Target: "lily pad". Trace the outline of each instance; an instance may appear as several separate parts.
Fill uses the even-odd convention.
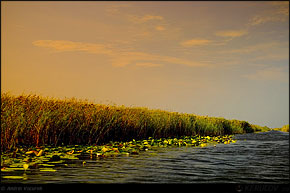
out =
[[[22,176],[3,176],[3,178],[10,179],[24,179],[24,177]]]
[[[56,165],[50,164],[39,164],[39,165],[47,167],[54,167]]]
[[[43,154],[43,150],[40,150],[36,156],[38,156],[38,157],[42,155]]]
[[[21,171],[25,171],[25,170],[22,166],[22,168],[14,168],[14,170]],[[31,170],[29,168],[27,169],[26,170]]]
[[[11,172],[15,171],[15,168],[1,168],[1,172]]]
[[[40,168],[40,171],[43,172],[56,172],[57,170],[49,168]]]
[[[47,163],[54,164],[59,164],[65,162],[62,160],[58,160],[60,161],[53,161]]]
[[[79,159],[79,158],[72,155],[65,155],[60,157],[62,158],[60,159],[67,159],[74,160]]]
[[[23,163],[19,163],[15,164],[12,164],[8,167],[14,168],[23,167]]]

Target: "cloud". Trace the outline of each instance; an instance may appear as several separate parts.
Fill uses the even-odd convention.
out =
[[[277,81],[287,83],[289,82],[289,78],[288,69],[287,69],[284,67],[269,67],[271,68],[267,68],[260,70],[256,71],[255,73],[244,75],[242,76],[244,77],[251,80],[268,81]]]
[[[142,52],[126,51],[126,50],[118,48],[119,46],[116,45],[112,46],[113,45],[98,44],[68,41],[60,40],[39,40],[33,42],[33,45],[38,47],[47,48],[61,52],[66,52],[79,51],[94,54],[100,54],[105,55],[109,57],[113,66],[122,67],[136,63],[137,66],[142,66],[153,67],[160,66],[159,63],[165,63],[163,62],[169,63],[188,66],[194,67],[201,66],[208,66],[208,64],[203,62],[198,62],[184,59],[175,57],[153,54]]]
[[[157,26],[154,28],[158,31],[164,31],[165,29],[165,27],[163,26]]]
[[[180,43],[180,45],[185,46],[183,47],[187,47],[198,46],[207,45],[211,43],[211,41],[206,39],[190,39],[192,40],[187,40]]]
[[[120,11],[121,8],[129,8],[133,6],[130,4],[126,4],[122,3],[124,4],[115,4],[111,5],[113,4],[107,6],[105,9],[106,12],[110,15],[114,15],[122,13]]]
[[[163,17],[162,16],[154,15],[146,15],[142,17],[141,20],[142,22],[146,22],[152,20],[163,20]]]
[[[277,6],[276,13],[279,14],[287,16],[289,16],[289,2],[287,1],[277,1],[273,2],[273,1],[271,2],[267,2],[270,4],[274,6]]]
[[[278,16],[276,15],[268,16],[256,15],[258,16],[254,16],[250,21],[250,25],[254,26],[270,22],[277,22],[286,21],[286,18],[282,17],[278,15]]]
[[[184,65],[192,67],[200,67],[209,66],[209,63],[204,62],[200,62],[188,60],[174,57],[166,56],[157,56],[156,59],[160,61],[163,61],[169,63]]]
[[[278,1],[280,2],[268,2],[269,5],[272,5],[272,8],[263,12],[263,13],[256,15],[252,18],[250,20],[248,25],[253,26],[264,24],[270,22],[284,22],[288,20],[289,20],[289,3],[288,1],[282,2]]]
[[[143,52],[124,52],[116,54],[111,60],[113,66],[123,67],[134,63],[140,61],[144,64],[143,60],[144,61],[146,61],[145,63],[153,63],[157,62],[168,63],[182,65],[193,67],[199,67],[206,66],[210,65],[208,63],[200,62],[196,62],[184,59],[168,56],[153,54],[151,54]]]
[[[289,62],[289,50],[282,50],[284,51],[273,53],[271,52],[263,54],[263,55],[255,57],[255,58],[251,60],[254,61],[267,61],[272,60],[270,61],[276,60],[274,61],[288,60]]]
[[[267,65],[275,63],[285,62],[289,61],[289,43],[287,42],[269,41],[271,42],[257,43],[253,43],[250,45],[239,46],[234,48],[230,47],[225,47],[216,51],[216,57],[215,64],[221,59],[220,63],[224,65],[229,65],[233,66],[242,65],[252,66],[257,64],[257,63],[261,64],[265,67]]]
[[[219,52],[222,53],[231,54],[235,53],[239,54],[243,54],[257,52],[264,52],[269,50],[274,47],[278,47],[281,46],[279,42],[265,42],[267,43],[255,44],[257,45],[252,45],[237,49],[226,50]]]
[[[157,15],[152,15],[148,14],[140,17],[135,15],[129,15],[130,22],[131,21],[135,23],[144,23],[149,21],[153,21],[155,20],[159,21],[165,19],[161,16]]]
[[[248,31],[244,30],[229,30],[225,31],[220,31],[216,32],[216,36],[224,37],[228,37],[232,38],[244,36],[244,35],[248,34]]]
[[[164,65],[159,63],[145,62],[138,62],[134,65],[144,67],[157,67],[162,66]]]
[[[76,42],[61,40],[37,40],[39,41],[34,41],[33,44],[34,45],[38,47],[50,48],[59,51],[82,51],[90,53],[99,54],[112,54],[112,50],[109,47],[102,44],[96,44],[88,43]]]

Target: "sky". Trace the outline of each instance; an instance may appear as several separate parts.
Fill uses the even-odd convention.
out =
[[[118,2],[76,1],[31,1],[17,2],[1,1],[1,92],[9,92],[14,95],[33,94],[61,99],[70,98],[87,99],[92,102],[106,104],[124,105],[130,107],[145,107],[176,112],[249,121],[249,123],[274,128],[289,124],[289,1],[215,1],[211,2],[191,1],[122,1]]]

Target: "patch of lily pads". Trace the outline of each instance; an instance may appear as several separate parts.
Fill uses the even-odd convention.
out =
[[[1,172],[8,174],[12,172],[22,174],[14,176],[7,175],[3,175],[2,178],[11,179],[27,179],[27,177],[23,177],[23,173],[25,174],[33,171],[46,172],[56,172],[59,167],[70,167],[78,160],[84,167],[86,163],[85,159],[102,159],[108,157],[137,155],[143,151],[151,150],[155,148],[176,147],[200,147],[202,148],[210,145],[215,146],[220,143],[227,144],[237,142],[232,137],[232,135],[227,135],[223,136],[186,136],[179,138],[166,138],[154,139],[150,137],[148,139],[140,140],[134,140],[126,142],[112,142],[101,145],[94,145],[90,146],[86,145],[76,145],[55,147],[51,146],[35,147],[19,147],[13,151],[1,153]]]

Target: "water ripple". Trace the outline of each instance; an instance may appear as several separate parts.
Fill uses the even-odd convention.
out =
[[[289,133],[285,133],[277,131],[271,131],[263,133],[236,135],[237,143],[231,144],[218,144],[216,147],[210,146],[202,148],[191,147],[171,148],[162,148],[145,152],[138,156],[130,157],[120,157],[97,160],[87,160],[86,166],[79,165],[78,167],[70,168],[58,168],[57,172],[50,174],[42,174],[28,175],[28,179],[23,183],[121,183],[289,183]]]

